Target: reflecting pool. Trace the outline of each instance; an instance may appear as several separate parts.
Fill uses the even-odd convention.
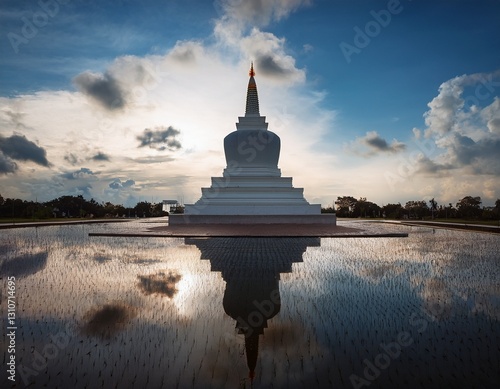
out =
[[[2,230],[0,241],[2,294],[2,387],[59,388],[445,388],[494,388],[500,386],[500,239],[498,235],[402,226],[376,226],[357,222],[355,228],[387,229],[410,234],[407,238],[163,238],[88,237],[89,232],[134,230],[148,221],[135,221],[127,223],[43,227]],[[15,278],[15,383],[5,377],[9,341],[7,303],[8,279]]]

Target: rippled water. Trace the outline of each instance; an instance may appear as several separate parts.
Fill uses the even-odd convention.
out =
[[[142,238],[88,237],[88,233],[138,228],[139,222],[119,224],[83,225],[2,230],[0,239],[2,290],[2,350],[7,350],[6,323],[7,276],[16,278],[16,386],[6,379],[2,368],[2,386],[40,388],[232,388],[257,388],[496,388],[500,383],[500,240],[498,235],[398,226],[383,227],[398,232],[409,232],[408,238]],[[4,367],[8,355],[4,352]]]

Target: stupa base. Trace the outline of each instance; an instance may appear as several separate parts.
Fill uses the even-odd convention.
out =
[[[168,224],[173,226],[177,225],[196,224],[245,224],[249,225],[256,224],[319,224],[336,225],[336,214],[317,214],[295,215],[196,215],[180,214],[178,215],[170,215]]]

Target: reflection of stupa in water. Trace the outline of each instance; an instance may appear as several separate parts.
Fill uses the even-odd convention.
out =
[[[303,224],[335,224],[336,220],[334,214],[321,214],[321,204],[309,204],[304,197],[302,188],[292,187],[292,177],[282,177],[278,164],[281,148],[281,141],[278,135],[268,130],[265,116],[260,115],[257,87],[254,77],[255,73],[252,64],[247,90],[245,115],[237,119],[236,130],[224,137],[224,149],[226,164],[222,177],[212,177],[210,188],[202,188],[202,197],[194,204],[185,204],[185,215],[172,215],[169,220],[169,224],[206,223],[280,224],[284,223]]]
[[[302,256],[308,247],[320,246],[320,238],[211,238],[207,239],[187,238],[184,243],[194,245],[201,251],[201,259],[210,259],[211,271],[219,271],[226,282],[226,287],[223,299],[223,306],[226,313],[235,320],[238,333],[245,335],[245,350],[249,372],[249,377],[253,380],[258,357],[259,335],[264,334],[264,329],[268,327],[268,321],[274,317],[280,310],[281,306],[279,287],[280,273],[292,272],[292,262],[302,262]]]

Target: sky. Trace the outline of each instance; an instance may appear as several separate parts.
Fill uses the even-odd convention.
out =
[[[29,1],[3,0],[0,6],[0,195],[44,202],[65,195],[82,195],[88,199],[132,206],[139,201],[159,202],[168,198],[191,204],[201,197],[201,187],[210,186],[210,177],[221,176],[225,165],[223,138],[234,130],[238,115],[243,117],[250,62],[254,62],[261,114],[266,116],[270,129],[281,137],[280,168],[283,176],[293,177],[294,187],[303,187],[307,201],[330,207],[338,196],[364,197],[380,205],[435,198],[439,204],[454,204],[467,195],[480,196],[484,205],[492,205],[500,195],[500,1],[481,0],[370,0],[147,0],[139,1],[49,0]]]

